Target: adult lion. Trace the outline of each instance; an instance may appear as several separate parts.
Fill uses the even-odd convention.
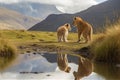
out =
[[[80,42],[80,38],[82,34],[84,38],[85,39],[85,43],[88,43],[86,42],[91,41],[92,37],[93,30],[92,26],[81,18],[79,17],[75,17],[73,20],[73,25],[77,28],[78,34],[78,41],[76,42]]]
[[[79,80],[84,77],[87,76],[88,76],[92,73],[93,69],[93,65],[92,62],[85,58],[81,58],[83,57],[79,58],[79,64],[77,72],[75,71],[74,70],[73,74],[75,78],[75,80]]]
[[[68,35],[68,31],[72,30],[71,29],[71,27],[69,23],[68,23],[64,24],[64,25],[59,27],[57,30],[58,43],[59,42],[63,42],[61,41],[67,42],[68,40],[67,39]]]

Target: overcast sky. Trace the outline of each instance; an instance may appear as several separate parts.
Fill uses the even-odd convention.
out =
[[[100,3],[104,1],[107,1],[105,0],[0,0],[0,2],[8,3],[8,4],[12,3],[23,2],[28,1],[33,2],[37,2],[47,4],[55,5],[58,10],[64,13],[74,13],[84,10],[93,5],[99,4]]]

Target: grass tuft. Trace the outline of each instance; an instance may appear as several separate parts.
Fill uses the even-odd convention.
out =
[[[112,25],[106,28],[105,32],[102,34],[98,34],[97,38],[91,43],[91,51],[95,56],[95,60],[97,61],[104,62],[113,63],[111,62],[116,63],[120,63],[120,57],[119,59],[120,55],[120,23],[118,23],[113,25]]]
[[[16,55],[16,47],[8,42],[7,40],[0,38],[0,71],[3,70],[10,65],[13,60],[15,59]]]

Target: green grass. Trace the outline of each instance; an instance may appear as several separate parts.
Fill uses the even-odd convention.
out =
[[[120,22],[117,23],[106,28],[105,32],[97,35],[96,39],[91,43],[91,51],[95,56],[95,60],[98,61],[112,63],[120,63],[120,57],[119,59],[120,55]]]
[[[66,43],[64,42],[58,43],[57,39],[57,35],[56,32],[47,32],[37,31],[33,31],[17,30],[1,30],[1,32],[0,32],[2,37],[9,40],[10,41],[16,45],[17,47],[22,46],[29,46],[29,48],[33,49],[32,48],[36,46],[30,46],[32,45],[37,45],[37,47],[43,49],[41,50],[56,51],[58,47],[59,48],[62,48],[63,50],[72,51],[78,50],[82,47],[89,45],[87,44],[80,44],[76,43],[77,39],[77,33],[70,33],[68,37],[68,41],[70,41]]]

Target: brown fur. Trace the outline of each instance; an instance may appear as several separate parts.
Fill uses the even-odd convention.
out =
[[[79,65],[77,73],[75,70],[73,73],[73,74],[75,78],[75,80],[79,80],[83,77],[87,76],[91,74],[93,70],[93,66],[92,62],[85,58],[81,58],[83,57],[79,58]]]
[[[68,31],[72,30],[71,29],[70,24],[67,23],[65,24],[64,25],[59,27],[57,30],[58,43],[59,42],[63,42],[61,41],[67,42],[68,40],[67,39],[68,35]]]
[[[72,68],[68,66],[68,63],[67,54],[64,54],[58,53],[57,60],[57,62],[59,69],[68,73],[69,73],[71,69]]]
[[[75,17],[73,20],[73,25],[77,28],[78,34],[78,41],[76,42],[80,42],[80,38],[82,34],[85,39],[85,43],[88,43],[86,42],[91,41],[92,37],[93,30],[92,26],[81,18],[79,17]]]

